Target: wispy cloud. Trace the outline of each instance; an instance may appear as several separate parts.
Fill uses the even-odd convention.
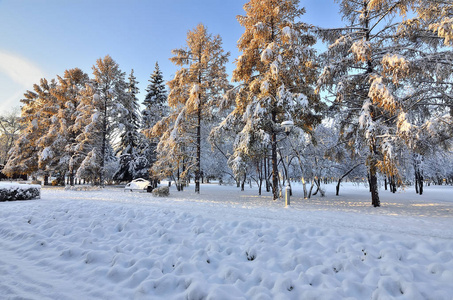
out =
[[[38,83],[41,78],[45,77],[43,72],[34,64],[26,59],[17,55],[11,54],[0,50],[0,73],[6,75],[7,79],[7,84],[2,84],[2,88],[0,91],[0,114],[3,112],[9,111],[15,107],[19,107],[20,103],[19,101],[27,90],[32,90],[33,84]]]
[[[30,89],[34,83],[38,83],[40,79],[44,77],[43,73],[37,66],[25,59],[19,56],[7,53],[0,50],[0,71],[8,76],[12,80],[16,83],[21,85],[22,87]]]

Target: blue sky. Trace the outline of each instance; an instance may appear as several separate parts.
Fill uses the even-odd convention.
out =
[[[230,74],[234,68],[233,61],[239,54],[236,48],[236,44],[244,30],[236,20],[236,15],[244,15],[243,6],[248,1],[243,0],[63,0],[0,0],[0,115],[15,107],[19,107],[22,95],[43,77],[50,79],[63,74],[64,70],[76,67],[80,68],[91,76],[93,66],[97,59],[109,54],[119,64],[121,69],[128,75],[133,67],[141,93],[138,97],[141,103],[144,97],[144,91],[157,60],[161,67],[165,80],[171,79],[177,69],[169,60],[172,49],[184,47],[187,31],[192,29],[200,22],[207,26],[210,33],[222,35],[224,50],[231,52],[228,70]],[[307,11],[302,20],[307,23],[325,27],[337,26],[341,24],[337,3],[332,0],[301,0],[301,4]]]

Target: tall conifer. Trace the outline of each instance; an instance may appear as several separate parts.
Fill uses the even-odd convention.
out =
[[[147,129],[151,128],[168,113],[167,102],[167,95],[163,75],[157,62],[156,62],[154,71],[151,75],[149,81],[150,82],[146,89],[147,93],[143,102],[144,107],[145,107],[142,113],[142,128]]]
[[[91,177],[95,177],[98,184],[104,185],[106,163],[114,159],[111,143],[116,129],[123,127],[127,124],[128,106],[129,97],[126,93],[125,75],[120,69],[118,64],[108,55],[103,59],[98,59],[93,68],[94,79],[86,85],[86,89],[82,93],[81,102],[78,108],[81,113],[79,122],[81,126],[84,126],[84,131],[77,137],[78,149],[84,153],[85,157],[78,171],[78,175],[83,178],[82,174],[90,174]]]
[[[10,156],[2,172],[9,176],[16,174],[24,174],[36,176],[40,168],[39,163],[41,154],[43,149],[42,144],[54,116],[56,112],[53,104],[57,101],[50,91],[55,88],[56,84],[55,80],[49,81],[42,77],[39,85],[34,83],[33,91],[28,91],[23,95],[26,97],[20,100],[24,104],[21,110],[20,122],[22,127],[21,134],[10,152]]]
[[[128,78],[126,98],[127,99],[124,104],[126,111],[126,113],[120,135],[120,141],[117,147],[117,151],[120,155],[119,170],[114,174],[114,179],[120,181],[129,181],[136,178],[137,170],[136,169],[138,166],[137,162],[140,158],[140,150],[139,148],[143,139],[139,131],[140,124],[139,107],[137,96],[139,90],[137,86],[138,83],[134,74],[133,68]]]
[[[233,73],[233,81],[242,83],[235,94],[235,109],[228,118],[229,122],[223,122],[222,126],[231,126],[231,122],[237,124],[238,118],[242,118],[242,129],[236,140],[233,161],[242,161],[245,156],[250,155],[257,141],[261,144],[266,140],[270,142],[272,166],[272,186],[273,198],[277,199],[279,195],[278,181],[277,142],[277,135],[283,131],[279,123],[286,120],[292,120],[297,127],[309,132],[320,120],[319,111],[321,107],[319,96],[314,93],[314,85],[317,75],[315,59],[315,52],[312,47],[316,41],[313,35],[309,33],[310,26],[298,20],[306,11],[298,7],[299,0],[251,0],[243,6],[247,15],[236,17],[245,30],[238,43],[238,47],[242,54],[236,59],[236,68]]]
[[[228,59],[229,53],[224,53],[222,46],[222,40],[219,35],[214,36],[208,33],[206,27],[200,23],[194,30],[187,32],[187,47],[173,50],[172,62],[181,67],[172,80],[168,82],[170,90],[168,101],[169,105],[173,110],[170,116],[155,126],[153,130],[155,135],[161,134],[161,139],[159,145],[161,151],[158,155],[158,160],[167,161],[171,156],[173,163],[173,167],[178,167],[178,161],[186,167],[185,172],[193,171],[195,175],[195,192],[200,192],[201,161],[202,120],[208,118],[214,114],[223,93],[229,86],[225,69],[225,65]],[[184,156],[186,161],[182,162]],[[157,167],[162,164],[158,163]]]

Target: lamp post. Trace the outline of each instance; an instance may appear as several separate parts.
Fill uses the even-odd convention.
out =
[[[288,170],[286,173],[286,177],[285,198],[285,205],[287,208],[290,204],[290,189],[288,172],[289,170],[289,152],[287,155],[287,166]],[[287,120],[289,121],[283,121],[281,124],[287,136],[289,136],[290,133],[293,126],[294,126],[294,123],[295,122]]]

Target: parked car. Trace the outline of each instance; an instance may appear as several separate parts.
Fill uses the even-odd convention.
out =
[[[124,189],[126,190],[133,191],[145,191],[150,192],[152,191],[152,187],[151,182],[142,178],[138,178],[134,180],[133,180],[126,185]]]

